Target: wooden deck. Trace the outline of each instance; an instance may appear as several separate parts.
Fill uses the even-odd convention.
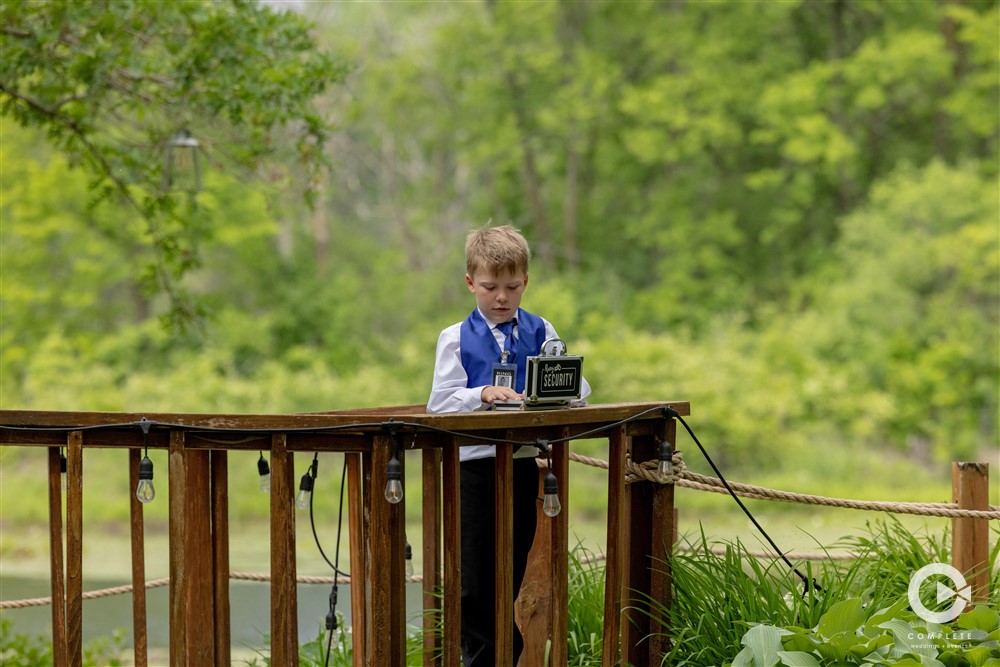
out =
[[[420,405],[361,410],[282,415],[0,411],[0,446],[48,446],[53,638],[56,665],[82,663],[82,584],[84,451],[94,447],[127,449],[131,487],[135,488],[141,447],[168,451],[167,487],[162,486],[163,471],[157,471],[157,486],[168,489],[170,558],[170,664],[195,666],[230,664],[228,480],[227,451],[269,449],[271,472],[271,658],[274,665],[298,665],[294,496],[297,489],[293,455],[297,452],[343,452],[347,461],[351,572],[365,578],[351,588],[354,664],[378,667],[405,665],[404,506],[412,497],[391,505],[381,495],[393,447],[419,452],[422,481],[424,607],[443,618],[443,634],[433,629],[434,614],[426,614],[424,665],[459,665],[460,567],[459,447],[489,438],[497,440],[497,491],[498,505],[497,664],[512,664],[511,491],[514,442],[552,442],[552,466],[560,482],[561,513],[553,519],[540,513],[535,552],[551,568],[548,617],[525,628],[525,657],[551,640],[550,665],[567,664],[568,478],[568,453],[573,439],[607,439],[608,447],[607,559],[603,664],[659,664],[666,630],[638,609],[648,599],[669,605],[671,584],[666,559],[673,532],[673,486],[645,482],[625,483],[624,464],[656,459],[659,441],[675,439],[675,423],[667,406],[684,417],[690,413],[687,402],[602,404],[565,410],[428,415]],[[130,493],[135,662],[146,665],[143,505]],[[66,520],[63,526],[59,447],[67,450]]]

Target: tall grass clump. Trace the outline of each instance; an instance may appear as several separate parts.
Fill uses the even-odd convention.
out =
[[[671,563],[674,597],[669,609],[655,602],[644,601],[644,610],[668,625],[671,647],[662,664],[672,665],[725,665],[743,649],[742,639],[750,627],[760,624],[779,627],[814,628],[831,606],[856,597],[866,609],[890,608],[905,596],[911,575],[922,566],[935,562],[949,562],[947,534],[910,533],[895,517],[889,517],[867,525],[868,535],[844,538],[838,546],[849,548],[855,557],[849,560],[828,560],[794,563],[802,577],[786,567],[782,559],[756,559],[740,542],[723,544],[725,550],[715,553],[703,531],[698,540],[688,543],[689,550],[674,554]],[[992,589],[996,599],[998,574],[994,571]]]

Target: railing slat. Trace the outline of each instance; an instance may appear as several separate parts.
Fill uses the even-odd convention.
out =
[[[569,486],[569,442],[552,446],[552,461],[553,471],[559,481],[559,496],[562,507],[561,513],[551,520],[552,583],[551,600],[551,623],[550,636],[552,640],[552,647],[550,658],[550,665],[565,665],[568,661],[568,595],[569,513],[570,509]],[[559,437],[567,437],[569,428],[562,428]]]
[[[652,664],[649,651],[650,617],[642,610],[648,607],[649,601],[637,596],[637,591],[649,591],[651,568],[650,555],[653,549],[651,527],[654,521],[652,510],[653,483],[643,480],[626,485],[625,503],[628,519],[622,528],[623,538],[628,547],[624,555],[623,604],[626,608],[622,614],[621,641],[622,663],[640,665]],[[649,436],[634,436],[631,440],[631,461],[638,462],[655,459],[656,442]]]
[[[143,506],[136,496],[135,491],[138,485],[138,470],[142,453],[140,449],[128,449],[129,482],[128,493],[129,498],[132,577],[133,637],[133,654],[136,667],[145,667],[148,663],[147,628],[147,617],[144,558],[144,527]]]
[[[496,586],[495,591],[496,619],[495,642],[496,646],[495,665],[510,665],[513,661],[513,639],[512,635],[513,613],[513,468],[513,445],[499,442],[496,447],[496,484],[495,488],[496,506]],[[504,436],[509,440],[512,434],[508,433]]]
[[[286,434],[276,433],[271,436],[271,522],[271,664],[298,667],[298,646],[294,498],[296,491],[294,483],[294,455],[288,451]]]
[[[48,451],[48,473],[50,548],[50,559],[53,639],[53,659],[55,665],[66,665],[68,661],[68,645],[66,619],[66,593],[64,577],[63,528],[62,513],[60,452],[58,447],[50,447]]]
[[[377,435],[373,437],[370,456],[365,457],[365,484],[370,505],[370,521],[367,532],[368,541],[365,583],[368,594],[367,624],[369,665],[384,665],[388,667],[402,667],[405,663],[405,605],[403,535],[402,521],[405,498],[397,504],[388,503],[382,495],[387,479],[386,470],[391,454],[392,440],[389,436]]]
[[[77,666],[82,665],[82,626],[83,622],[82,593],[83,510],[82,505],[83,483],[83,441],[82,432],[74,431],[69,434],[67,441],[67,514],[66,519],[67,545],[66,568],[67,602],[67,657],[69,665]]]
[[[169,537],[169,636],[170,640],[169,655],[171,667],[183,667],[187,666],[187,628],[185,602],[187,583],[186,553],[184,536],[186,528],[187,515],[186,508],[186,480],[184,460],[184,432],[175,430],[170,432],[168,458],[169,505],[168,509]]]
[[[361,461],[362,455],[358,453],[346,453],[349,526],[349,541],[351,581],[352,641],[352,667],[363,667],[367,649],[366,616],[365,586],[360,580],[361,574],[366,571],[364,548],[366,542],[363,510],[363,495]]]
[[[671,560],[676,528],[676,513],[674,500],[675,488],[673,484],[656,484],[652,491],[652,553],[652,569],[650,574],[649,591],[651,599],[658,602],[663,613],[652,614],[650,620],[650,655],[652,664],[658,664],[662,655],[670,648],[667,636],[669,627],[659,620],[666,620],[666,611],[670,609],[672,598],[672,579]],[[656,429],[657,439],[676,444],[676,422],[671,418],[657,424]]]
[[[461,625],[461,521],[460,462],[458,441],[453,437],[446,442],[443,453],[442,494],[448,501],[443,504],[444,553],[444,582],[443,611],[444,643],[443,666],[460,665]]]
[[[210,456],[211,478],[212,539],[213,551],[214,616],[215,661],[217,665],[231,665],[229,576],[230,572],[228,507],[228,456],[225,450],[212,450]]]
[[[612,667],[619,664],[619,648],[621,624],[621,606],[623,578],[623,554],[627,553],[627,546],[624,542],[624,530],[625,520],[624,513],[626,489],[625,478],[625,458],[628,451],[630,438],[627,434],[625,426],[618,426],[611,431],[609,440],[608,509],[606,568],[602,662],[603,667]]]
[[[442,453],[440,449],[423,449],[422,456],[422,486],[423,500],[422,515],[423,599],[424,656],[423,663],[426,667],[436,667],[440,665],[440,653],[442,646],[442,636],[439,630],[441,619],[441,511],[442,501],[441,497]]]

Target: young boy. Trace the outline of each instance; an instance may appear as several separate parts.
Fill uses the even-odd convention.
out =
[[[488,410],[495,401],[523,398],[527,357],[537,355],[546,340],[558,337],[550,322],[519,308],[522,296],[528,283],[529,247],[523,236],[510,225],[472,231],[466,240],[467,287],[476,297],[476,307],[465,320],[443,330],[438,340],[432,391],[426,409],[431,413]],[[495,446],[475,445],[460,448],[460,484],[462,547],[462,656],[464,667],[495,667]],[[538,495],[538,470],[533,447],[523,447],[514,452],[513,543],[513,584],[515,598],[520,588],[536,527],[536,502]],[[505,377],[494,384],[494,365],[516,366],[516,382],[512,388]],[[515,666],[524,644],[516,624],[513,629]],[[582,382],[582,400],[591,392],[585,378]]]

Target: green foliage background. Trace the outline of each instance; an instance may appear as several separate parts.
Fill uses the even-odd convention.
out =
[[[70,24],[92,26],[109,45],[97,55],[69,42],[31,74],[6,66],[0,93],[0,308],[0,407],[7,409],[170,411],[269,413],[422,403],[428,395],[437,333],[473,307],[463,282],[463,237],[472,226],[510,222],[523,230],[536,251],[524,305],[550,319],[574,351],[584,354],[596,402],[690,399],[700,434],[728,469],[795,468],[814,450],[885,451],[940,468],[949,460],[996,456],[1000,365],[1000,193],[998,189],[998,5],[993,1],[895,3],[855,2],[611,2],[311,3],[274,7],[215,2],[216,17],[201,3],[147,3],[133,15],[110,3],[58,5]],[[30,83],[42,91],[67,86],[81,98],[68,110],[87,122],[93,140],[126,163],[145,165],[127,189],[142,200],[141,183],[159,183],[162,143],[180,117],[203,138],[203,186],[191,201],[149,198],[146,215],[99,182],[51,117],[29,113],[10,90]],[[122,106],[87,106],[102,89],[101,68],[139,67],[133,25],[196,26],[190,59],[155,60],[160,75],[189,82]],[[31,54],[16,50],[18,35],[51,20],[40,3],[3,3],[3,44],[9,65]],[[242,29],[258,36],[285,25],[270,68],[227,47]],[[180,301],[203,313],[184,329],[169,325]],[[146,141],[120,152],[123,119]],[[321,149],[325,171],[304,166],[302,154]],[[309,84],[326,71],[330,87]],[[305,127],[312,144],[287,128]]]

